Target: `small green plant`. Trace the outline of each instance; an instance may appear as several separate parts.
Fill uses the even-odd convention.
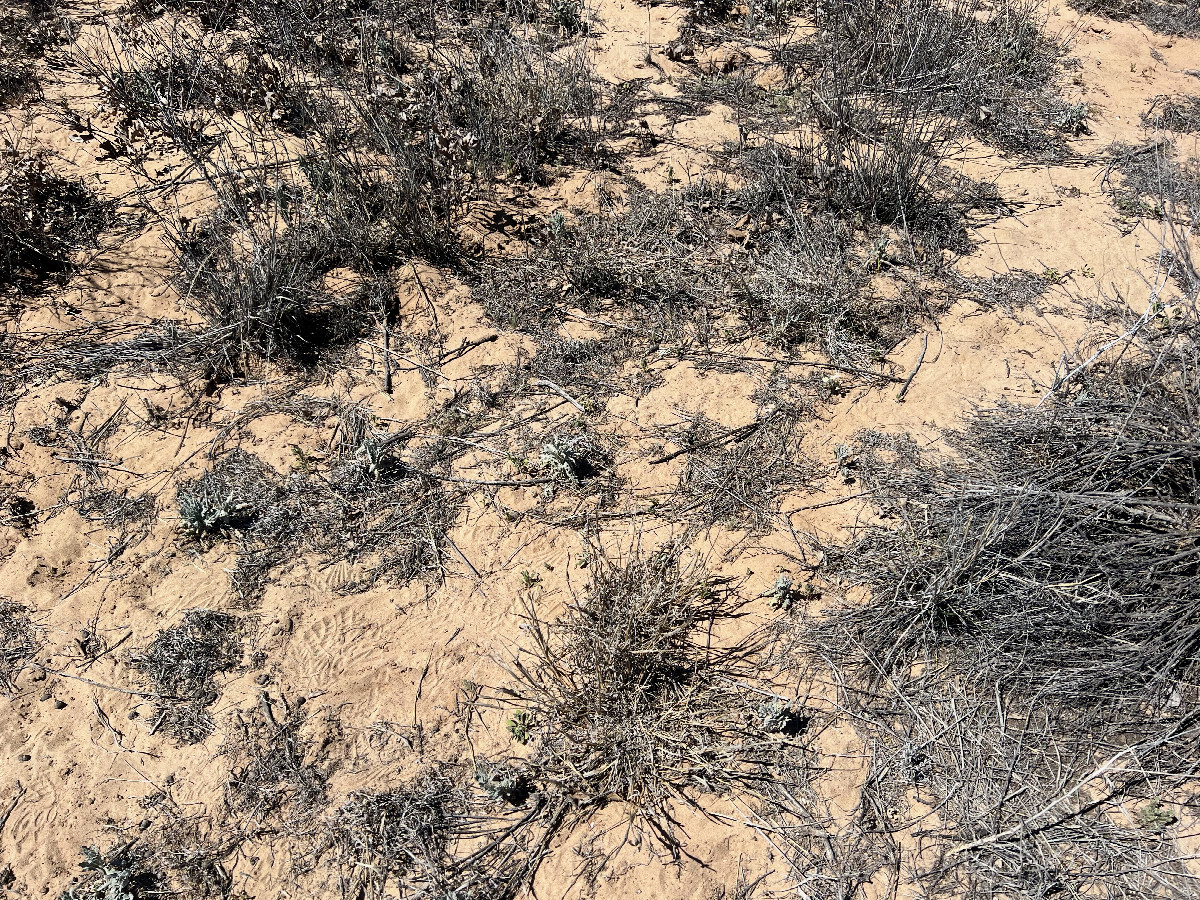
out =
[[[248,504],[237,502],[232,494],[221,499],[205,486],[195,493],[182,495],[178,500],[181,529],[195,537],[200,537],[225,534],[240,522],[249,508]]]
[[[779,700],[773,700],[761,705],[759,712],[760,720],[759,725],[764,732],[789,736],[795,736],[799,734],[807,727],[808,719],[802,707]]]
[[[151,879],[148,873],[143,872],[130,854],[128,845],[105,855],[97,847],[87,846],[82,847],[83,860],[79,866],[85,873],[79,880],[60,895],[60,900],[138,900]]]
[[[569,36],[583,33],[586,29],[582,0],[551,0],[550,9],[551,20],[565,35]]]
[[[476,783],[490,799],[514,805],[521,805],[529,795],[530,789],[523,776],[507,765],[481,761],[476,765],[475,776]]]
[[[533,721],[528,711],[517,711],[506,723],[506,729],[515,741],[523,746],[527,745],[532,735]]]
[[[522,583],[522,588],[529,589],[541,583],[542,579],[540,575],[523,569],[520,575]]]
[[[1159,800],[1153,800],[1140,807],[1137,812],[1138,824],[1143,828],[1155,833],[1161,833],[1177,821],[1177,816]]]
[[[769,599],[771,608],[786,612],[791,610],[796,598],[796,594],[792,577],[787,574],[780,574],[774,585],[760,596]]]
[[[596,470],[587,457],[591,447],[585,436],[572,439],[554,436],[540,448],[539,461],[540,468],[555,477],[561,477],[575,485],[596,474]]]

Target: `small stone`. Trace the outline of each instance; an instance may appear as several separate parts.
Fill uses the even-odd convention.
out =
[[[18,757],[18,761],[23,762],[28,762],[32,759],[30,754],[19,754]]]
[[[56,700],[54,703],[54,708],[59,710],[63,709],[67,707],[67,703],[61,700]]]

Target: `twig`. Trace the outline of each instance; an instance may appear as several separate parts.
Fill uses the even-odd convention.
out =
[[[925,359],[928,346],[929,338],[928,332],[925,332],[922,349],[914,368],[905,381],[896,398],[896,402],[904,402],[907,393],[916,376],[920,370]]]

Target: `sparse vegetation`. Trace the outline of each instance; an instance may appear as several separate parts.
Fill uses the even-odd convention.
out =
[[[532,600],[525,603],[530,640],[511,664],[518,683],[506,693],[527,710],[532,754],[527,764],[529,781],[542,793],[569,799],[571,806],[584,816],[615,802],[624,805],[635,829],[652,837],[677,856],[683,851],[673,811],[676,804],[697,806],[706,795],[755,790],[779,767],[802,764],[800,744],[780,730],[768,729],[755,713],[764,696],[741,686],[762,683],[763,672],[753,639],[722,645],[717,633],[741,613],[731,582],[681,562],[678,547],[668,546],[649,554],[615,562],[593,547],[588,555],[590,583],[559,620],[544,622]]]
[[[100,233],[114,222],[113,203],[101,199],[81,181],[65,177],[56,172],[47,153],[37,150],[21,137],[10,135],[5,137],[0,152],[0,294],[35,292],[55,283],[61,283],[84,262],[84,252],[97,248]]]
[[[215,676],[226,673],[242,664],[244,622],[234,615],[205,609],[193,609],[185,613],[180,624],[163,630],[144,648],[129,655],[129,665],[145,679],[151,689],[148,693],[155,701],[155,719],[151,729],[167,734],[182,744],[193,744],[205,740],[216,727],[209,710],[221,694]]]
[[[15,679],[34,658],[43,646],[42,631],[34,622],[25,606],[9,600],[0,600],[0,691],[11,695],[16,689]]]
[[[531,894],[621,895],[624,875],[661,862],[697,897],[850,899],[915,892],[930,900],[1183,897],[1195,892],[1186,848],[1197,740],[1197,358],[1194,341],[1200,177],[1189,154],[1197,97],[1156,97],[1142,117],[1154,140],[1097,154],[1080,141],[1116,73],[1070,60],[1070,38],[1034,0],[688,0],[675,10],[643,6],[637,28],[579,0],[134,0],[123,6],[0,1],[0,106],[13,131],[0,158],[0,539],[6,591],[36,600],[0,601],[0,690],[11,696],[15,787],[0,817],[21,845],[0,886],[15,897],[41,887],[66,900],[339,896],[361,900],[513,900]],[[959,267],[992,222],[1017,212],[1031,230],[1053,219],[1016,172],[1036,162],[1089,167],[1116,206],[1120,229],[1154,229],[1152,303],[1134,322],[1109,255],[1082,246],[1082,268],[1046,234]],[[986,405],[998,386],[973,380],[970,353],[1004,353],[1004,396],[1021,399],[1078,330],[1061,324],[1085,306],[1089,335],[1116,321],[1124,337],[1074,368],[1066,352],[1040,405]],[[1197,34],[1195,0],[1101,0],[1089,9],[1174,34]],[[50,804],[76,811],[88,845],[80,872],[36,831]],[[710,856],[716,828],[752,829],[760,850],[728,869],[732,839]],[[51,886],[26,884],[27,848],[46,844]],[[850,422],[908,422],[921,439],[854,430]],[[162,620],[161,598],[190,592],[198,606]],[[92,746],[132,774],[99,775],[86,760]],[[1086,206],[1085,175],[1059,182],[1053,191]],[[981,406],[943,434],[946,412],[978,395]]]

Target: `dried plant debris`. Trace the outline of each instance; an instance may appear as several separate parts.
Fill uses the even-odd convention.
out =
[[[265,689],[261,694],[258,708],[247,714],[236,713],[218,753],[230,760],[231,771],[227,787],[228,805],[247,822],[264,823],[274,816],[281,815],[290,820],[299,821],[325,804],[327,783],[333,768],[324,753],[327,741],[319,744],[305,734],[304,728],[308,719],[303,701],[289,700],[282,694],[275,700]]]
[[[804,629],[808,648],[840,673],[847,705],[864,713],[859,726],[873,744],[877,785],[889,784],[897,819],[886,827],[903,829],[931,820],[944,831],[950,864],[915,873],[928,895],[950,897],[1033,896],[1050,887],[1080,897],[1096,890],[1121,897],[1177,895],[1187,878],[1159,823],[1131,822],[1127,810],[1180,795],[1200,746],[1200,734],[1193,713],[1200,621],[1196,615],[1200,449],[1194,417],[1200,395],[1195,346],[1186,340],[1139,347],[1124,360],[1095,368],[1036,408],[1006,407],[980,411],[954,439],[955,458],[929,461],[904,442],[876,440],[863,452],[861,470],[880,507],[880,524],[867,525],[849,548],[830,552],[829,565],[870,589],[870,600],[836,609]],[[923,805],[904,813],[914,787]]]
[[[1184,134],[1200,132],[1200,96],[1194,95],[1177,97],[1167,96],[1156,97],[1147,111],[1142,114],[1142,122],[1144,126]]]
[[[205,740],[216,728],[209,709],[221,695],[216,676],[229,672],[243,664],[245,621],[231,614],[205,609],[195,609],[185,612],[181,624],[162,630],[148,646],[129,655],[128,663],[144,680],[150,689],[146,694],[155,700],[155,718],[151,730],[169,735],[181,744],[194,744]]]
[[[691,347],[702,353],[722,325],[727,336],[760,336],[781,347],[815,346],[842,363],[871,364],[909,333],[928,308],[909,293],[884,298],[871,288],[871,279],[882,270],[922,266],[906,242],[897,241],[852,211],[849,217],[830,209],[827,189],[813,173],[815,162],[799,150],[776,146],[746,152],[738,160],[743,186],[737,193],[708,182],[655,194],[631,185],[623,202],[613,197],[600,213],[551,217],[544,230],[532,237],[525,255],[485,265],[473,292],[497,324],[549,337],[549,347],[565,346],[556,329],[579,310],[583,319],[606,329],[605,345],[616,343],[618,353],[604,356],[614,363],[633,357],[636,348],[678,352]],[[951,208],[983,201],[984,185],[954,188],[961,200],[939,199],[923,226],[921,257],[940,259],[940,247],[947,242],[959,247],[965,235]],[[573,355],[601,344],[595,340],[577,343]],[[611,387],[611,382],[593,375],[592,386]],[[862,229],[870,236],[863,247]]]
[[[453,886],[454,853],[470,807],[469,793],[456,780],[451,771],[435,769],[424,773],[405,786],[375,793],[353,793],[334,814],[329,824],[326,840],[340,870],[342,887],[347,894],[368,897],[383,897],[389,885],[409,887],[415,884],[432,891],[447,890]]]
[[[46,152],[30,148],[21,139],[5,138],[0,154],[0,296],[13,292],[35,292],[55,283],[62,283],[84,263],[86,251],[98,249],[100,233],[116,223],[115,204],[98,197],[83,181],[62,176],[55,171]]]
[[[748,690],[744,684],[766,685],[754,638],[723,645],[713,636],[741,612],[730,581],[681,562],[678,547],[668,546],[656,552],[614,562],[592,546],[586,558],[592,581],[559,619],[543,621],[530,600],[526,607],[529,641],[511,663],[517,683],[502,694],[521,711],[524,736],[532,752],[522,765],[539,796],[566,798],[581,817],[614,802],[625,806],[635,831],[647,833],[677,856],[683,849],[672,810],[677,804],[698,806],[701,797],[732,792],[753,794],[784,769],[803,767],[797,729],[764,711],[776,696],[768,689]]]
[[[486,263],[474,293],[492,318],[502,326],[534,333],[554,331],[567,310],[574,308],[598,315],[620,308],[638,310],[640,318],[626,323],[638,332],[665,331],[690,318],[689,307],[702,302],[708,288],[705,275],[715,248],[713,231],[717,224],[709,213],[722,203],[723,187],[704,181],[680,191],[652,192],[628,183],[624,202],[613,193],[603,196],[604,206],[598,214],[583,214],[568,218],[556,212],[531,239],[525,255]]]
[[[233,587],[245,603],[256,601],[273,569],[311,552],[322,566],[345,560],[355,564],[340,590],[363,590],[385,575],[407,582],[439,564],[442,542],[456,515],[457,501],[436,475],[408,468],[396,451],[411,435],[379,432],[357,416],[357,407],[341,407],[339,436],[331,453],[295,451],[297,466],[286,476],[279,475],[251,454],[235,449],[224,455],[201,479],[179,486],[181,525],[205,549],[220,539],[231,540],[240,558],[232,574]],[[337,413],[337,405],[319,402],[327,415]]]
[[[765,533],[777,524],[780,502],[788,492],[798,490],[810,483],[817,473],[800,451],[801,422],[808,417],[796,409],[781,406],[763,411],[752,423],[736,428],[723,428],[702,416],[697,416],[676,431],[671,439],[686,456],[678,487],[680,515],[704,526],[719,524]]]
[[[1070,5],[1079,11],[1102,16],[1118,21],[1131,21],[1140,22],[1152,30],[1161,34],[1190,36],[1200,33],[1200,7],[1192,0],[1070,0]]]
[[[511,813],[506,801],[513,798],[500,788],[484,794],[506,805],[505,811],[491,808],[463,783],[462,772],[446,764],[425,769],[404,784],[387,790],[354,792],[327,820],[319,854],[331,859],[343,892],[367,898],[436,896],[507,900],[526,892],[562,818],[560,810],[549,815],[543,802]],[[499,784],[504,778],[488,776],[480,784]],[[492,771],[484,762],[480,771]]]
[[[27,607],[7,599],[0,599],[0,690],[9,695],[16,691],[15,680],[34,658],[44,645],[42,630],[33,620]]]
[[[1104,185],[1111,191],[1116,208],[1126,215],[1159,219],[1178,218],[1195,226],[1200,220],[1200,160],[1180,156],[1172,142],[1163,137],[1138,146],[1115,143],[1108,151],[1111,160],[1105,174]],[[1121,177],[1114,184],[1109,176],[1115,172]]]
[[[872,528],[844,558],[882,601],[862,613],[882,631],[859,636],[884,659],[900,660],[936,647],[957,648],[981,665],[987,660],[1009,679],[1029,679],[1041,695],[1121,699],[1130,690],[1165,690],[1193,664],[1192,645],[1200,633],[1190,609],[1196,584],[1191,575],[1197,495],[1197,436],[1192,414],[1198,390],[1189,360],[1179,356],[1117,368],[1056,402],[1034,409],[1006,407],[980,412],[955,441],[959,461],[917,464],[889,472],[884,468],[875,487],[884,506],[900,518],[897,527]]]

